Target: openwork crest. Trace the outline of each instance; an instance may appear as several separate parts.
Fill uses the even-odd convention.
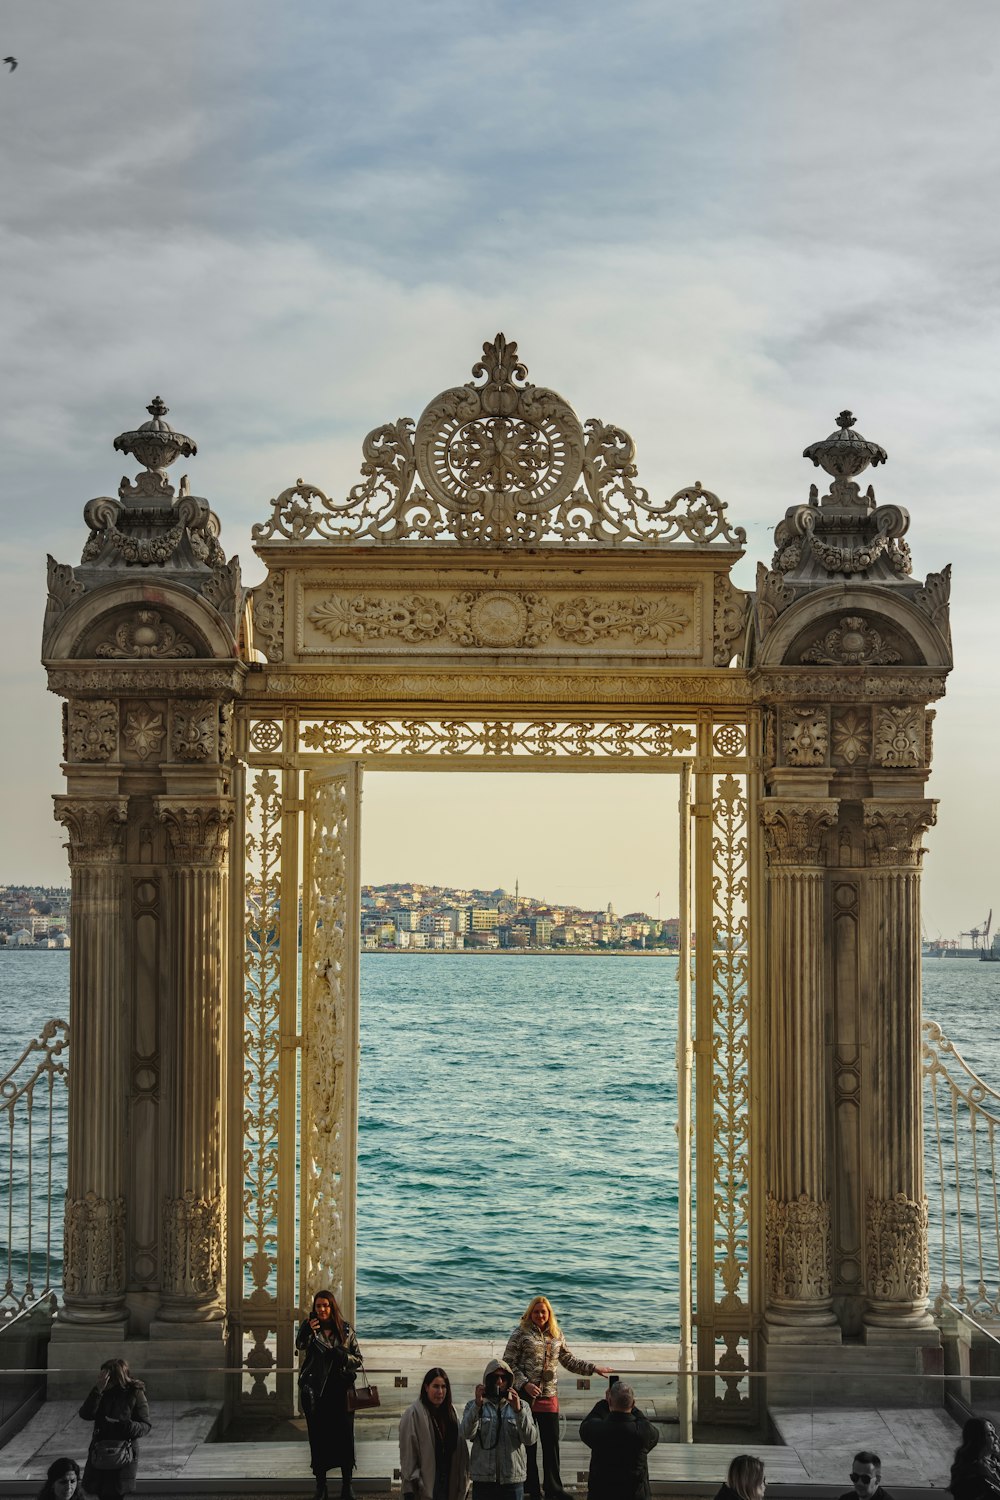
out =
[[[321,490],[301,480],[273,500],[271,518],[253,528],[254,541],[322,539],[347,542],[441,541],[490,547],[529,545],[614,546],[677,543],[743,545],[746,532],[727,523],[724,502],[697,483],[657,503],[636,482],[635,445],[626,431],[593,418],[582,424],[572,407],[555,391],[531,385],[515,344],[499,333],[473,368],[471,382],[445,390],[428,404],[416,425],[407,418],[375,428],[363,442],[362,478],[342,503],[331,499]]]

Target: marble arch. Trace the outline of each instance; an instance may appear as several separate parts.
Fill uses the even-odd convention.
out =
[[[700,1418],[757,1419],[763,1369],[776,1392],[807,1349],[830,1387],[875,1367],[913,1373],[939,1340],[927,1308],[926,1204],[922,1190],[919,1033],[919,883],[933,712],[949,669],[948,572],[912,579],[903,507],[879,504],[855,479],[887,456],[842,412],[835,432],[805,454],[830,477],[830,491],[789,508],[750,592],[730,580],[746,542],[719,498],[696,482],[660,500],[640,486],[632,438],[531,382],[514,344],[497,335],[463,384],[443,390],[418,418],[378,425],[363,442],[360,480],[341,501],[298,479],[252,533],[266,579],[247,591],[208,502],[169,482],[169,465],[197,451],[154,399],[149,421],[115,440],[144,470],[84,509],[90,532],[79,567],[51,563],[42,652],[51,690],[65,698],[65,789],[55,807],[68,835],[74,897],[71,1020],[74,1076],[90,1086],[72,1089],[60,1362],[91,1365],[94,1341],[144,1342],[143,1366],[218,1365],[223,1352],[255,1378],[248,1399],[271,1399],[290,1357],[291,1320],[300,1297],[294,1258],[353,1298],[359,783],[365,766],[496,766],[681,772],[690,791],[694,919],[702,944],[695,984],[696,1319]],[[304,1192],[295,1203],[295,1152],[302,1139]],[[299,896],[303,899],[301,998],[297,978]],[[301,1137],[294,1103],[301,1068]]]

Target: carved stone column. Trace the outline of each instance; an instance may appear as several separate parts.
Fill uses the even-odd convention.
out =
[[[864,1322],[869,1329],[929,1328],[928,1208],[923,1189],[920,926],[919,891],[922,835],[935,821],[935,803],[923,800],[865,799],[863,815],[867,871],[864,880],[865,944],[868,991],[865,999],[868,1063],[864,1101],[868,1127],[867,1199],[865,1213],[865,1267],[868,1301]]]
[[[163,1248],[159,1318],[173,1323],[201,1323],[222,1318],[223,1261],[222,1166],[223,988],[225,969],[225,872],[233,807],[229,797],[155,798],[155,812],[168,831],[172,866],[174,928],[173,935],[175,1012],[173,1021],[172,1132],[162,1213]]]
[[[768,868],[770,983],[768,1015],[768,1140],[765,1239],[768,1325],[815,1330],[836,1324],[831,1297],[830,1216],[824,1076],[824,834],[837,818],[836,801],[765,799],[760,810]]]
[[[64,1260],[64,1304],[60,1311],[60,1321],[84,1324],[124,1323],[126,1318],[125,1089],[124,1069],[127,1052],[123,983],[121,889],[122,836],[128,798],[113,796],[56,796],[55,815],[68,831],[72,889],[72,928],[70,1010],[71,1057]]]

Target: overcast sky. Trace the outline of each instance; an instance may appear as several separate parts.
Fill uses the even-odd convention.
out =
[[[736,580],[749,587],[757,558],[770,559],[770,529],[816,476],[800,455],[846,404],[890,458],[874,479],[879,500],[908,506],[916,573],[954,563],[955,674],[937,718],[932,793],[942,800],[925,873],[927,931],[955,934],[1000,905],[997,689],[1000,282],[1000,6],[984,3],[661,0],[513,0],[267,4],[260,1],[6,0],[0,42],[20,66],[0,71],[3,210],[0,228],[2,565],[4,830],[0,880],[65,880],[65,858],[48,799],[60,787],[58,713],[38,664],[47,553],[78,562],[86,499],[114,492],[123,467],[110,445],[158,391],[200,452],[185,468],[222,518],[224,545],[258,581],[248,532],[275,493],[301,475],[339,494],[355,480],[363,434],[465,378],[482,342],[500,329],[517,341],[535,382],[558,388],[580,411],[626,427],[637,440],[642,481],[659,496],[698,479],[724,496],[750,543]],[[595,835],[589,851],[562,833],[575,805],[524,782],[527,829],[494,848],[486,819],[476,843],[480,879],[568,899],[647,907],[660,882],[662,848],[622,863],[599,828],[643,828],[649,779],[586,778]],[[477,778],[427,778],[435,861],[423,830],[401,837],[398,792],[368,778],[366,872],[371,879],[476,879],[460,816],[450,845],[436,807],[469,808]]]

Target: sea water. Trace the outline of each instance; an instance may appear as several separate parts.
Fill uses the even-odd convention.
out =
[[[358,1196],[358,1323],[371,1338],[504,1336],[532,1295],[544,1292],[577,1338],[640,1340],[668,1336],[677,1324],[676,959],[658,956],[572,956],[364,954],[361,965],[362,994]],[[1000,1005],[1000,965],[945,959],[924,962],[924,1014],[937,1021],[985,1081],[1000,1086],[996,1019]],[[0,1077],[49,1017],[68,1014],[69,954],[37,951],[0,953]],[[61,1193],[65,1174],[65,1114],[57,1122],[53,1191]]]

